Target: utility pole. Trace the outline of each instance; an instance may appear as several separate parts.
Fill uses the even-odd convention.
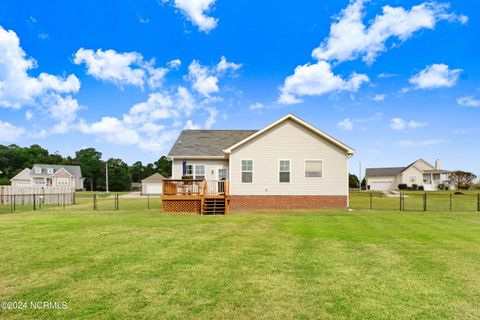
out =
[[[359,183],[359,191],[363,190],[362,189],[361,183],[362,184],[361,172],[362,174],[361,169],[361,161],[359,161],[359,177],[358,175]]]
[[[108,171],[108,160],[107,160],[105,165],[106,169],[106,192],[109,193],[109,186]]]

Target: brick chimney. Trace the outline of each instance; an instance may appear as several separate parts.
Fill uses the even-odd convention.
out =
[[[439,159],[436,159],[435,162],[435,168],[438,170],[442,169],[441,168],[441,163]]]

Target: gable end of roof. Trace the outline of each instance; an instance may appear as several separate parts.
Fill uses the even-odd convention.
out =
[[[259,136],[263,133],[280,124],[288,120],[291,120],[311,131],[326,140],[340,148],[344,150],[349,155],[353,155],[355,152],[355,150],[324,132],[296,116],[292,114],[288,114],[271,124],[251,135],[233,145],[227,148],[222,151],[226,153],[231,153],[231,151],[247,142],[252,140]]]

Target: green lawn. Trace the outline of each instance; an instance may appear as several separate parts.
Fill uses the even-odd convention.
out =
[[[2,255],[0,266],[0,301],[67,301],[67,310],[46,310],[0,311],[0,319],[165,319],[188,319],[195,318],[218,319],[283,319],[287,318],[354,319],[478,319],[480,315],[480,213],[445,213],[355,212],[306,212],[250,213],[205,217],[198,216],[164,215],[156,210],[96,211],[60,211],[0,214],[0,248]]]

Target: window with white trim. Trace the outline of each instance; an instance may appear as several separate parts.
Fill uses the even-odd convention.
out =
[[[409,179],[411,183],[415,183],[416,181],[416,176],[410,176]]]
[[[205,178],[205,165],[201,164],[196,164],[195,167],[195,172],[194,179],[200,180],[204,180]]]
[[[57,178],[57,185],[60,186],[69,186],[70,184],[70,182],[68,178]]]
[[[53,174],[54,172],[53,168],[47,168],[47,174]]]
[[[36,185],[41,185],[45,184],[45,180],[42,178],[36,178],[35,177],[34,182]]]
[[[227,179],[227,169],[225,168],[222,168],[218,169],[218,178],[219,180],[223,180]]]
[[[290,160],[279,160],[279,182],[282,183],[290,183]]]
[[[194,174],[194,170],[193,172],[194,168],[193,165],[189,164],[187,164],[186,167],[186,175],[189,176],[193,176]]]
[[[310,178],[321,178],[323,174],[323,161],[321,160],[305,160],[305,177]]]
[[[42,168],[40,167],[36,167],[35,170],[35,174],[41,174],[42,172]]]
[[[253,183],[253,160],[242,160],[241,163],[241,182],[244,183]]]

